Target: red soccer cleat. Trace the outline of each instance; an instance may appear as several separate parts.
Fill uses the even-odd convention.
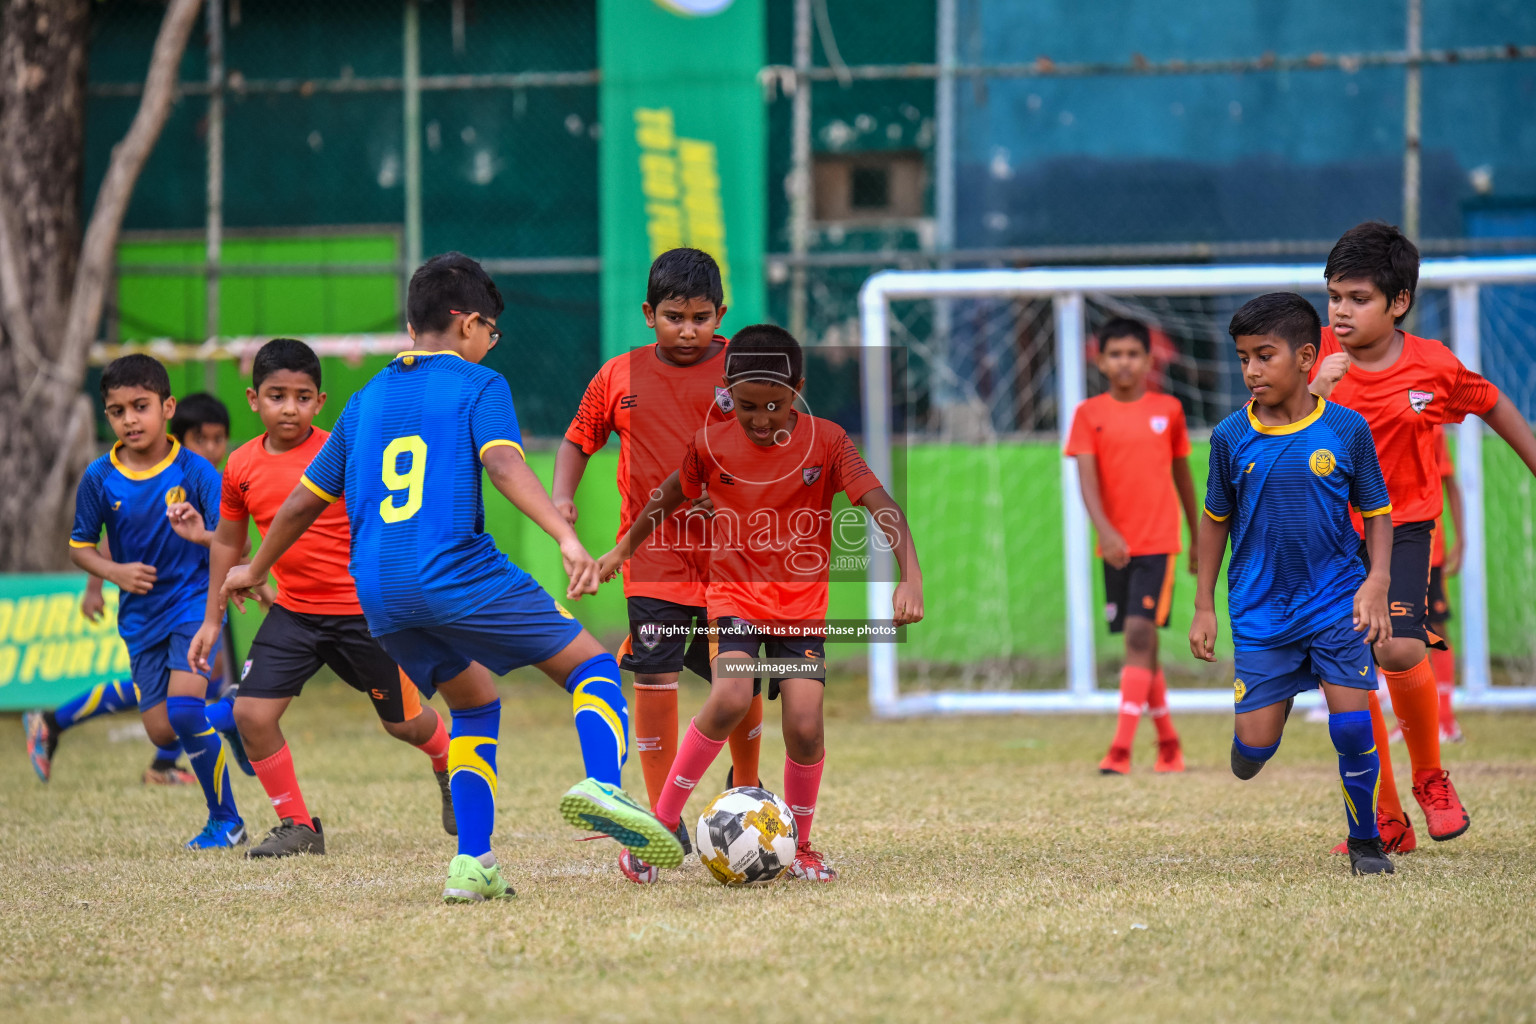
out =
[[[1470,818],[1446,772],[1446,770],[1415,772],[1413,793],[1426,817],[1426,826],[1432,839],[1442,841],[1453,839],[1464,833],[1470,827]]]
[[[1111,775],[1115,774],[1128,775],[1131,769],[1130,749],[1112,746],[1098,767],[1102,774]]]
[[[1383,849],[1386,853],[1406,854],[1416,850],[1416,836],[1410,821],[1391,817],[1385,810],[1378,810],[1377,821]],[[1332,853],[1341,855],[1348,853],[1347,840],[1333,848]]]
[[[807,846],[799,846],[796,852],[796,858],[789,871],[791,877],[801,880],[819,882],[829,882],[835,880],[837,876],[836,871],[824,862],[823,855]]]
[[[1185,768],[1181,745],[1177,737],[1166,741],[1159,741],[1157,758],[1152,769],[1156,772],[1183,772]]]
[[[635,856],[626,848],[621,850],[618,862],[619,869],[626,879],[637,884],[650,884],[656,882],[659,876],[659,869]]]

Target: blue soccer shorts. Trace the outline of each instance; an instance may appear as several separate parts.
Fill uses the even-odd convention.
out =
[[[200,620],[175,626],[168,635],[154,642],[130,646],[130,674],[137,693],[138,707],[141,713],[163,703],[167,697],[170,671],[187,671],[210,680],[210,675],[190,665],[188,654],[191,641],[202,624]],[[206,655],[211,666],[223,643],[221,636]]]
[[[581,634],[583,627],[531,577],[521,573],[504,594],[468,615],[448,623],[408,628],[376,636],[378,643],[429,699],[438,686],[465,671],[472,662],[478,662],[497,675],[553,658]]]
[[[1365,632],[1354,630],[1351,616],[1346,616],[1337,622],[1283,646],[1264,649],[1235,649],[1234,711],[1243,713],[1283,702],[1301,692],[1317,688],[1320,681],[1359,689],[1376,690],[1378,685],[1370,648],[1364,641]]]

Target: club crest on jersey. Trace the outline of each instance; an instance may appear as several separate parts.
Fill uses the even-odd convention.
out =
[[[734,410],[734,401],[728,388],[717,386],[715,388],[715,403],[720,410],[724,413],[732,413]]]
[[[1434,397],[1433,392],[1425,391],[1414,389],[1410,389],[1408,393],[1409,402],[1410,406],[1415,413],[1421,414]]]
[[[1336,459],[1332,452],[1326,449],[1317,449],[1311,455],[1309,461],[1310,468],[1314,474],[1320,477],[1328,477],[1336,467]]]
[[[647,651],[655,651],[661,640],[661,627],[659,623],[649,622],[640,625],[637,631],[637,641]]]
[[[820,477],[822,470],[822,466],[816,466],[812,467],[808,467],[802,470],[802,476],[804,484],[808,486],[814,484]]]
[[[182,502],[186,501],[186,492],[184,488],[178,485],[168,489],[165,494],[165,502],[168,507]]]
[[[1234,703],[1241,703],[1246,693],[1246,686],[1243,680],[1239,679],[1235,679],[1234,686]]]
[[[1152,431],[1156,434],[1160,435],[1165,432],[1169,424],[1169,419],[1165,416],[1153,416],[1150,420],[1150,424]]]

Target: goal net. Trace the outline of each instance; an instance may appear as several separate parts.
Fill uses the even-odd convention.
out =
[[[1094,365],[1095,329],[1114,316],[1146,321],[1153,336],[1153,387],[1179,398],[1189,420],[1197,497],[1203,493],[1209,429],[1249,398],[1225,327],[1236,308],[1255,295],[1274,290],[1299,290],[1326,313],[1321,265],[881,271],[860,292],[864,437],[870,467],[903,495],[923,557],[927,616],[901,643],[869,645],[869,696],[878,715],[1115,709],[1120,645],[1104,624],[1102,572],[1093,556],[1092,527],[1081,504],[1075,461],[1060,456],[1061,443],[1078,403],[1106,388]],[[1453,616],[1448,627],[1459,662],[1458,699],[1465,706],[1536,706],[1536,497],[1531,476],[1506,445],[1474,419],[1447,432],[1465,504],[1462,572],[1447,582]],[[1536,258],[1426,261],[1409,330],[1446,341],[1467,365],[1486,374],[1531,421],[1536,416]],[[1225,709],[1231,707],[1231,649],[1221,585],[1217,588],[1222,637],[1216,667],[1195,662],[1186,651],[1194,582],[1181,558],[1170,627],[1159,634],[1173,708]],[[869,618],[889,619],[893,574],[889,556],[872,542],[866,587]]]

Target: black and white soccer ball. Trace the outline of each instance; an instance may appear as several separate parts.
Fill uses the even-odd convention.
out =
[[[699,819],[696,838],[700,861],[717,880],[727,885],[745,885],[771,882],[780,878],[794,862],[797,845],[797,830],[792,811],[780,797],[760,787],[737,787],[722,793],[711,802]]]

